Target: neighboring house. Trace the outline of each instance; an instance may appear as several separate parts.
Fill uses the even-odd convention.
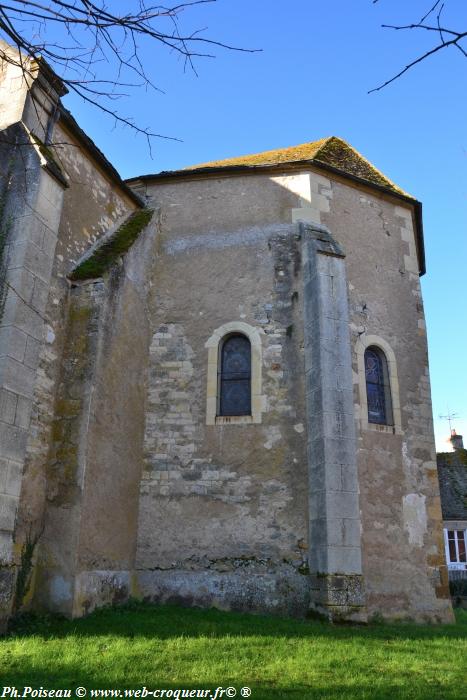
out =
[[[446,559],[449,573],[461,571],[467,573],[467,555],[466,551],[467,537],[467,451],[463,446],[463,438],[453,430],[450,440],[454,448],[454,452],[438,453],[437,458],[438,472],[443,520]]]
[[[297,146],[124,181],[60,103],[63,87],[43,61],[30,66],[34,78],[26,87],[20,68],[4,64],[0,77],[0,171],[1,185],[0,268],[3,276],[0,336],[0,618],[22,607],[43,608],[74,616],[135,595],[147,600],[302,615],[313,609],[335,620],[367,620],[373,616],[452,621],[435,455],[426,336],[420,277],[425,272],[421,204],[393,183],[341,138],[331,137]]]

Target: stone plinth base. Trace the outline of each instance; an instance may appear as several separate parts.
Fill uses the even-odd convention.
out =
[[[335,622],[358,622],[363,623],[367,622],[367,614],[365,604],[365,592],[363,576],[359,575],[331,574],[315,574],[310,576],[310,584],[311,610],[316,612]]]
[[[104,570],[94,570],[81,572],[66,579],[59,573],[54,574],[49,572],[38,577],[38,585],[36,590],[34,608],[41,610],[46,610],[64,615],[73,618],[85,615],[100,607],[125,603],[132,596],[133,575],[128,571]]]
[[[224,610],[248,612],[258,612],[298,617],[305,617],[309,608],[309,578],[294,571],[282,570],[276,573],[253,574],[244,572],[212,572],[175,570],[165,571],[141,571],[137,573],[139,596],[148,601],[160,603],[171,603],[208,608],[213,607]]]

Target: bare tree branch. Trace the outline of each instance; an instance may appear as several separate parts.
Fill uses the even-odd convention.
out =
[[[169,6],[153,4],[148,0],[127,0],[124,4],[102,0],[8,0],[0,5],[0,37],[13,44],[20,52],[18,61],[0,48],[0,60],[21,63],[21,69],[29,78],[26,58],[36,61],[45,60],[62,81],[65,87],[121,124],[129,127],[149,140],[153,138],[170,138],[137,124],[112,106],[113,101],[129,94],[120,88],[148,88],[159,90],[153,77],[153,65],[144,60],[140,42],[149,41],[181,56],[185,64],[195,72],[194,58],[214,58],[213,50],[223,49],[248,52],[257,50],[238,47],[207,37],[205,29],[183,32],[179,20],[197,6],[214,3],[218,0],[189,0]],[[122,4],[126,9],[116,10]]]
[[[441,2],[441,0],[437,0],[418,22],[402,25],[392,25],[386,24],[380,25],[384,28],[396,30],[422,30],[428,32],[432,32],[438,34],[438,41],[433,48],[426,51],[418,56],[390,78],[378,86],[368,91],[370,93],[379,91],[395,81],[406,73],[416,65],[422,62],[429,57],[451,46],[457,48],[467,59],[467,46],[465,49],[462,43],[467,37],[467,31],[461,31],[441,25],[441,16],[446,6],[446,2]],[[437,10],[437,13],[433,24],[425,24],[426,20]],[[373,0],[374,5],[380,0]]]
[[[422,24],[434,11],[439,4],[440,4],[441,0],[436,0],[435,4],[434,4],[428,12],[420,19],[419,24]]]

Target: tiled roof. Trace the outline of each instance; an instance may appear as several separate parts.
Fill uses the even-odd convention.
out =
[[[459,449],[454,452],[448,453],[442,453],[437,455],[438,474],[440,487],[441,503],[443,518],[445,520],[467,520],[467,450]]]
[[[383,174],[349,144],[340,138],[333,136],[296,146],[267,151],[261,153],[207,162],[186,168],[182,172],[186,171],[192,172],[223,168],[257,167],[304,162],[327,166],[343,173],[386,188],[405,196],[411,197]]]

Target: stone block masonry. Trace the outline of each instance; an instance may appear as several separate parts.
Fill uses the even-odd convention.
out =
[[[306,485],[301,311],[301,274],[299,230],[296,226],[234,231],[231,237],[208,235],[197,238],[197,250],[183,249],[176,237],[166,243],[172,254],[163,256],[154,275],[153,323],[148,380],[145,437],[145,464],[141,488],[136,566],[140,593],[147,599],[162,601],[176,600],[233,609],[270,611],[284,614],[305,615],[309,605],[306,553]],[[262,408],[253,422],[207,420],[207,396],[212,389],[215,401],[217,372],[209,373],[210,361],[217,363],[208,342],[219,329],[229,332],[233,329],[254,328],[261,349],[258,383]],[[197,298],[187,306],[182,285],[174,289],[168,280],[182,276]]]
[[[43,167],[35,149],[31,145],[21,156],[12,149],[9,161],[10,167],[3,177],[3,205],[1,230],[7,241],[3,251],[3,300],[0,318],[0,547],[2,587],[7,591],[0,602],[0,618],[7,616],[11,608],[16,570],[13,549],[13,539],[23,471],[40,350],[44,335],[44,321],[63,196],[63,184],[56,181]]]
[[[68,322],[55,404],[51,449],[47,458],[47,506],[44,531],[39,546],[34,604],[73,616],[89,612],[97,605],[121,602],[129,597],[132,588],[139,490],[141,475],[144,415],[149,342],[145,286],[149,279],[157,233],[154,226],[147,225],[122,264],[116,264],[100,278],[80,282],[69,291]]]
[[[332,619],[352,619],[363,622],[366,618],[364,585],[362,573],[357,456],[353,404],[350,341],[346,279],[344,254],[324,226],[300,224],[303,241],[305,360],[309,485],[309,516],[310,538],[309,563],[311,575],[311,604],[318,612],[326,614]]]

